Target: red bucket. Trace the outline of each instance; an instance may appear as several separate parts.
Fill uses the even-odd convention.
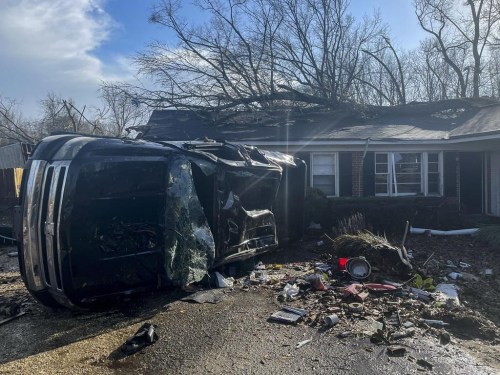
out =
[[[338,258],[338,267],[340,271],[342,271],[346,270],[346,265],[349,259],[350,258]]]

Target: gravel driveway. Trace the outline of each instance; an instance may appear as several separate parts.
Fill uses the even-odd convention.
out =
[[[225,299],[217,304],[198,304],[179,301],[180,291],[144,296],[113,311],[76,313],[46,310],[34,303],[28,314],[0,327],[1,343],[0,374],[271,374],[333,374],[418,374],[425,369],[416,362],[423,358],[433,365],[433,373],[452,374],[492,374],[496,371],[472,358],[452,344],[441,346],[433,335],[406,339],[401,343],[407,350],[405,357],[388,357],[386,347],[372,344],[366,339],[349,338],[339,339],[336,335],[339,330],[324,331],[301,325],[290,326],[269,322],[267,317],[278,308],[272,292],[264,288],[246,292],[239,290],[228,292]],[[160,338],[156,343],[129,357],[123,356],[119,350],[120,345],[141,326],[144,320],[155,324]],[[297,350],[296,343],[311,338],[310,342]]]

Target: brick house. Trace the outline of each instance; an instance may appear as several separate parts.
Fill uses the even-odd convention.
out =
[[[147,125],[134,130],[140,131],[139,137],[146,140],[188,140],[213,139],[253,145],[266,149],[290,153],[306,161],[308,168],[308,186],[322,190],[328,197],[395,196],[442,197],[456,200],[464,213],[484,213],[500,217],[500,103],[487,98],[450,100],[430,103],[414,103],[403,106],[387,107],[353,107],[334,111],[318,110],[294,110],[290,111],[209,113],[180,110],[155,110]]]

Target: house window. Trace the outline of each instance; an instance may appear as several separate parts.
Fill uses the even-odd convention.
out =
[[[336,196],[338,191],[336,175],[337,168],[336,157],[336,153],[314,153],[310,156],[312,157],[311,166],[312,164],[311,173],[311,177],[312,187],[319,189],[328,196]]]
[[[427,167],[427,186],[428,190],[427,195],[440,195],[441,178],[440,157],[439,153],[428,153],[427,158],[428,156]]]
[[[375,153],[375,195],[397,196],[412,195],[441,195],[441,181],[441,158],[440,153],[411,153],[389,152],[387,153]]]

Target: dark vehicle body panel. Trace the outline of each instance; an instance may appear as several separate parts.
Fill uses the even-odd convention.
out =
[[[38,144],[26,165],[21,190],[20,206],[16,211],[15,225],[19,244],[21,273],[28,289],[41,301],[49,306],[86,307],[109,296],[126,295],[137,291],[157,289],[167,285],[183,285],[200,279],[211,268],[231,261],[243,259],[277,247],[278,239],[298,239],[303,229],[303,202],[306,172],[304,163],[287,155],[259,150],[253,147],[217,142],[149,142],[75,135],[60,135],[46,138]],[[276,219],[272,211],[275,206],[283,225],[277,229]],[[294,217],[290,221],[290,209]]]

